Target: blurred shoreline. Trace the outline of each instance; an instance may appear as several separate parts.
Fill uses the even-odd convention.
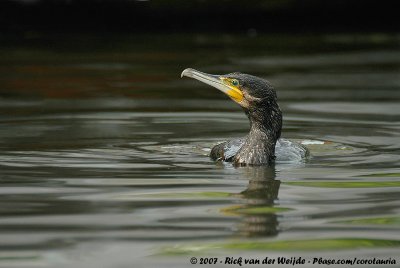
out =
[[[318,0],[292,0],[248,1],[230,0],[220,1],[202,0],[195,1],[173,0],[169,1],[95,0],[6,0],[0,2],[0,33],[46,32],[51,33],[87,33],[91,32],[102,33],[178,33],[192,32],[213,33],[278,33],[282,32],[291,33],[360,32],[400,32],[400,26],[398,22],[397,1],[387,1],[367,0],[363,1],[351,0],[324,1]]]

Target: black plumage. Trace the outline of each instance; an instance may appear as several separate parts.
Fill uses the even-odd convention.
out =
[[[223,92],[242,107],[250,122],[250,130],[247,136],[243,138],[227,141],[217,145],[211,149],[210,157],[214,160],[232,162],[236,165],[270,165],[275,162],[276,157],[275,153],[277,145],[277,142],[281,135],[282,123],[282,113],[277,102],[277,96],[273,87],[267,80],[254,76],[237,72],[224,75],[212,75],[200,72],[193,69],[186,69],[182,72],[182,76],[187,76],[198,80],[215,87]],[[293,155],[301,159],[307,155],[307,150],[299,144],[283,140],[279,146],[280,152],[286,155],[286,149],[289,155]]]
[[[275,91],[272,86],[268,81],[255,76],[239,73],[232,73],[223,76],[225,77],[238,80],[244,97],[241,103],[241,105],[250,122],[250,132],[245,138],[237,139],[225,142],[215,146],[211,151],[210,157],[214,160],[222,160],[232,162],[236,165],[267,165],[273,163],[275,159],[275,151],[276,141],[280,138],[282,126],[282,114],[277,101],[277,96]],[[236,153],[232,157],[232,153],[237,149]]]

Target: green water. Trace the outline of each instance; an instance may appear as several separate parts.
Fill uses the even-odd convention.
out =
[[[400,247],[400,74],[400,40],[398,36],[381,34],[357,35],[281,36],[200,35],[83,36],[27,36],[24,40],[2,37],[0,48],[0,249],[0,267],[188,267],[190,258],[238,256],[253,258],[302,256],[309,259],[318,256],[329,258],[398,258]],[[210,73],[246,72],[269,79],[276,89],[284,117],[283,138],[322,141],[326,144],[310,145],[312,157],[307,163],[279,163],[272,167],[235,167],[212,162],[207,156],[208,149],[218,142],[245,135],[248,129],[247,119],[239,107],[215,89],[189,79],[180,79],[180,72],[188,66]],[[213,266],[232,267],[219,263]]]

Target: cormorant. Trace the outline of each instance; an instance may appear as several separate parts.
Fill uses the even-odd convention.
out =
[[[250,133],[244,138],[227,141],[217,145],[211,149],[210,157],[214,160],[232,162],[236,165],[240,166],[247,165],[271,165],[276,159],[284,161],[303,160],[308,154],[307,148],[297,143],[282,139],[278,140],[280,138],[282,126],[282,113],[277,102],[277,96],[275,90],[268,81],[258,77],[247,74],[236,72],[224,75],[215,75],[207,74],[187,67],[182,73],[181,77],[186,76],[195,79],[212,86],[223,92],[242,107],[250,122]]]

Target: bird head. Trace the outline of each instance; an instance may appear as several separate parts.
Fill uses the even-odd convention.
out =
[[[188,77],[193,78],[218,89],[230,97],[233,101],[237,103],[247,112],[251,113],[261,109],[263,110],[269,107],[274,108],[275,106],[279,108],[276,101],[276,94],[272,86],[268,81],[258,77],[237,72],[223,75],[214,75],[205,73],[189,68],[182,71],[181,77],[185,76]]]
[[[277,101],[277,97],[274,89],[268,81],[258,77],[237,72],[224,75],[216,75],[208,74],[189,68],[182,72],[181,77],[185,76],[193,78],[218,89],[230,97],[235,102],[239,104],[244,110],[250,121],[250,132],[246,139],[247,145],[243,145],[235,157],[234,162],[240,164],[246,163],[271,162],[275,158],[274,154],[276,142],[279,138],[281,134],[282,124],[282,114]],[[255,148],[262,148],[263,152],[261,155],[256,155],[256,157],[262,157],[254,159],[252,151]]]

